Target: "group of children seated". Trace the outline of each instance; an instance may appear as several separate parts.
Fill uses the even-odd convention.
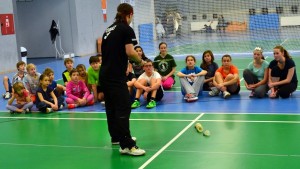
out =
[[[200,67],[196,66],[196,60],[195,56],[191,55],[186,56],[185,60],[186,66],[175,74],[179,77],[183,99],[189,102],[198,100],[198,97],[202,91],[208,91],[209,96],[218,96],[221,92],[224,99],[228,99],[232,95],[238,94],[240,90],[240,81],[238,68],[232,64],[232,57],[227,54],[222,56],[221,60],[222,64],[219,68],[218,64],[214,60],[214,56],[212,51],[208,50],[203,53]],[[243,77],[246,88],[251,91],[249,95],[250,98],[254,97],[261,98],[267,96],[271,98],[288,98],[297,89],[298,83],[295,63],[287,51],[281,46],[275,46],[273,50],[274,58],[270,63],[265,60],[262,48],[256,47],[253,52],[253,59],[248,66],[243,72]],[[159,55],[155,57],[153,62],[146,58],[140,45],[135,48],[139,55],[146,63],[142,66],[136,66],[132,64],[134,73],[136,71],[137,80],[133,85],[136,89],[135,98],[131,107],[136,108],[140,106],[140,101],[139,99],[142,94],[147,101],[147,108],[151,108],[156,106],[156,102],[161,100],[163,96],[163,90],[170,90],[175,82],[174,75],[177,67],[175,60],[167,51],[167,44],[162,41],[159,45]],[[145,71],[142,75],[140,70]],[[270,89],[270,95],[267,94]]]
[[[38,73],[34,64],[26,64],[21,61],[16,64],[18,72],[13,76],[12,83],[6,75],[3,81],[6,92],[3,97],[8,100],[7,109],[14,113],[23,113],[30,112],[34,104],[40,112],[47,113],[61,109],[65,106],[65,101],[69,109],[81,106],[92,105],[96,102],[103,102],[105,97],[99,80],[101,61],[101,56],[91,56],[89,60],[90,67],[86,70],[85,66],[81,63],[74,68],[72,59],[68,58],[63,61],[66,69],[62,74],[64,85],[57,84],[54,79],[54,71],[47,67],[42,74]],[[196,66],[196,58],[192,55],[188,55],[185,59],[186,66],[176,73],[180,81],[183,99],[189,102],[196,101],[203,90],[208,92],[209,96],[218,96],[221,92],[224,99],[228,99],[232,95],[239,94],[240,88],[239,69],[233,65],[231,56],[227,54],[221,57],[222,64],[220,68],[214,60],[214,56],[212,51],[208,50],[203,53],[200,67]],[[269,63],[264,59],[263,51],[260,47],[256,47],[253,52],[253,60],[243,72],[243,77],[246,88],[251,91],[249,97],[256,97],[261,98],[267,96],[269,89],[270,91],[269,98],[288,98],[297,89],[298,83],[295,64],[288,52],[281,46],[277,46],[273,48],[274,56],[274,60]],[[127,71],[126,70],[128,90],[132,100],[131,108],[137,108],[141,106],[140,99],[142,95],[147,102],[146,108],[152,108],[156,107],[156,102],[161,100],[164,95],[164,90],[170,90],[175,82],[176,61],[167,51],[167,45],[164,41],[159,44],[159,55],[152,61],[146,57],[141,46],[136,46],[135,49],[139,56],[144,62],[142,66],[129,61]]]
[[[34,104],[38,110],[43,113],[48,113],[53,111],[57,111],[64,108],[66,103],[69,109],[75,108],[79,106],[93,105],[96,101],[103,101],[104,97],[99,84],[99,74],[101,61],[99,56],[91,56],[89,60],[90,66],[87,71],[84,65],[80,63],[75,69],[73,66],[73,60],[70,58],[65,59],[64,62],[66,69],[62,74],[64,85],[57,84],[57,83],[54,79],[54,71],[48,67],[41,74],[36,71],[36,66],[31,63],[26,66],[25,62],[21,61],[16,64],[18,72],[14,75],[11,83],[8,77],[6,75],[3,81],[6,92],[3,96],[5,99],[9,99],[6,107],[12,113],[28,113],[32,111]]]

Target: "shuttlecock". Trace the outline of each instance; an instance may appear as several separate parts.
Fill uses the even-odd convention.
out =
[[[211,134],[209,130],[205,130],[203,133],[204,136],[210,136]]]
[[[200,123],[196,123],[195,125],[195,129],[198,130],[196,131],[200,133],[203,132],[203,128],[201,124]]]

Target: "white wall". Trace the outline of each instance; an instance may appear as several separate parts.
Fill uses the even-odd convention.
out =
[[[60,31],[62,43],[62,47],[65,52],[73,52],[78,56],[96,54],[96,39],[101,37],[106,27],[107,27],[113,23],[117,7],[120,3],[120,0],[109,0],[107,6],[107,22],[103,22],[103,17],[101,4],[101,0],[35,0],[30,2],[18,2],[17,5],[19,22],[20,32],[20,37],[19,44],[26,47],[28,50],[28,57],[32,58],[39,57],[55,57],[55,50],[50,40],[50,36],[49,31],[52,19],[60,22]]]
[[[19,38],[18,43],[28,49],[28,58],[41,57],[55,57],[55,49],[50,39],[50,35],[49,30],[51,25],[52,19],[59,23],[61,39],[62,39],[62,46],[66,52],[73,51],[73,41],[71,31],[70,13],[69,6],[69,0],[50,0],[52,1],[44,0],[36,0],[28,2],[17,2],[18,19],[19,23],[18,25],[20,30],[18,34]]]
[[[0,63],[2,63],[0,67],[0,73],[14,70],[16,69],[15,67],[16,63],[19,59],[18,50],[17,45],[16,34],[10,35],[2,35],[0,32]],[[11,0],[1,0],[0,10],[0,14],[12,14],[15,12],[14,11],[13,7],[15,2],[14,2]],[[16,16],[14,14],[14,20]]]

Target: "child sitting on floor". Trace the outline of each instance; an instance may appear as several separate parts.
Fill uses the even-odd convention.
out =
[[[15,113],[28,113],[30,112],[33,105],[33,102],[32,102],[28,92],[25,88],[24,84],[21,82],[16,82],[13,86],[12,97],[10,98],[6,107],[12,114]],[[16,100],[16,104],[13,104],[14,100]]]
[[[201,69],[200,67],[196,66],[195,67],[196,62],[196,58],[192,55],[188,55],[185,60],[186,62],[186,67],[184,67],[180,72],[176,73],[180,80],[182,92],[184,96],[184,99],[189,102],[198,100],[198,96],[202,90],[202,89],[204,82],[205,76],[207,73],[207,71]]]
[[[79,74],[77,69],[74,69],[70,71],[71,80],[68,83],[66,87],[66,93],[67,95],[66,102],[68,105],[69,110],[78,106],[93,105],[94,103],[94,98],[93,93],[92,95],[83,81],[79,80]]]
[[[49,85],[50,83],[48,75],[42,74],[39,79],[40,85],[37,91],[36,107],[37,107],[40,112],[45,113],[49,113],[53,111],[56,111],[63,108],[64,106],[64,99],[62,96],[57,98],[54,93],[54,89],[52,89]]]
[[[146,106],[146,108],[152,108],[156,107],[156,102],[161,100],[163,97],[163,90],[161,86],[161,77],[159,73],[153,70],[153,65],[152,61],[148,59],[144,65],[143,66],[143,67],[145,71],[138,79],[134,84],[136,88],[136,94],[135,99],[131,106],[131,108],[135,108],[140,107],[140,103],[139,99],[140,97],[143,93],[144,91],[144,97],[147,101],[148,102]]]
[[[28,73],[25,77],[24,83],[26,88],[29,92],[31,99],[33,102],[34,104],[36,101],[36,93],[39,87],[39,79],[41,74],[36,71],[36,66],[33,64],[31,63],[26,66],[27,72]]]

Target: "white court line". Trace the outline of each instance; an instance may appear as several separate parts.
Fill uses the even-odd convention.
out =
[[[199,151],[188,151],[172,150],[167,150],[165,151],[172,152],[189,153],[195,153],[212,154],[218,154],[235,155],[240,155],[257,156],[275,156],[284,157],[288,156],[289,157],[291,156],[296,157],[300,157],[300,155],[296,154],[274,154],[264,153],[260,154],[256,153],[242,153],[226,152],[215,152]]]
[[[198,151],[191,151],[173,150],[166,150],[164,151],[171,152],[189,153],[193,153],[212,154],[220,154],[235,155],[239,155],[258,156],[278,156],[283,157],[287,156],[294,157],[300,157],[300,155],[294,154],[272,154],[266,153],[262,154],[252,153],[243,153],[225,152],[216,152]],[[19,146],[23,146],[42,147],[48,147],[67,148],[71,148],[90,149],[105,149],[103,150],[112,149],[120,149],[118,148],[114,148],[107,146],[102,147],[86,146],[75,146],[57,145],[52,145],[34,144],[27,144],[9,143],[0,143],[0,145]],[[150,150],[153,151],[157,151],[155,150]]]
[[[241,123],[280,123],[295,124],[300,124],[300,121],[267,121],[261,120],[263,121],[257,120],[251,120],[253,121],[249,120],[250,121],[244,120],[200,120],[198,121],[205,122],[226,122]]]
[[[159,155],[168,147],[174,142],[187,130],[198,120],[205,114],[203,113],[202,113],[197,117],[188,125],[180,132],[171,140],[156,153],[149,159],[140,167],[139,168],[139,169],[143,169],[144,168],[150,163]]]
[[[27,146],[42,147],[51,147],[66,148],[76,148],[91,149],[118,149],[120,148],[105,147],[107,146],[103,147],[96,147],[80,146],[74,146],[58,145],[51,145],[35,144],[26,144],[10,143],[0,143],[0,145],[4,145],[19,146]]]
[[[245,79],[243,78],[241,78],[240,81],[241,82]]]
[[[0,117],[0,119],[17,119],[26,120],[24,119],[33,120],[76,120],[81,121],[79,120],[86,121],[105,121],[108,119],[104,118],[59,118],[41,117]],[[248,120],[250,121],[244,120],[199,120],[197,121],[210,122],[225,122],[244,123],[285,123],[296,124],[300,124],[300,121],[278,121],[254,120]],[[193,122],[196,120],[177,119],[130,119],[130,121],[152,121],[171,122]],[[198,117],[205,113],[201,113],[196,119],[200,119]],[[275,114],[273,115],[277,115],[279,114]],[[293,115],[295,114],[290,114]],[[224,115],[223,113],[222,115]]]

